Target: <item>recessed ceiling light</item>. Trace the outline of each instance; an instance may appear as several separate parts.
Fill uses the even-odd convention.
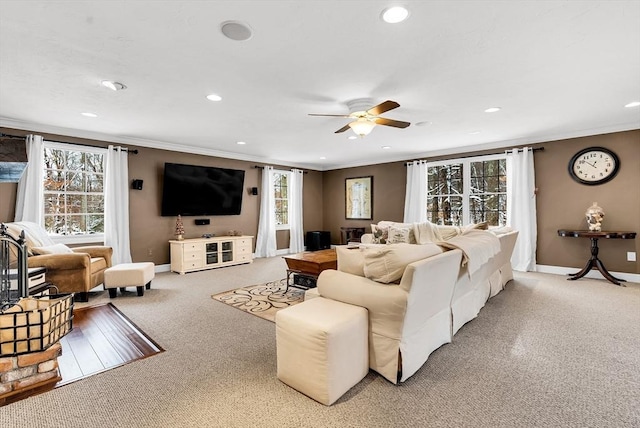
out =
[[[98,117],[97,114],[92,113],[88,112],[85,112],[81,113],[81,114],[86,117],[94,118]]]
[[[492,108],[488,108],[484,111],[487,113],[492,113],[500,111],[502,109],[499,107],[490,107]]]
[[[105,87],[115,91],[122,90],[126,89],[126,86],[123,84],[118,82],[106,80],[104,80],[100,83]]]
[[[242,141],[239,141],[235,144],[242,145],[246,145],[246,142]]]
[[[322,156],[318,159],[323,160],[327,159],[326,158],[325,156]]]
[[[350,140],[354,140],[358,138],[358,137],[354,135],[350,135],[352,136],[346,137]]]
[[[381,16],[384,21],[388,23],[398,23],[406,20],[409,14],[408,10],[406,8],[399,6],[393,6],[395,7],[390,7],[383,10]]]
[[[473,131],[468,133],[470,134],[468,135],[476,135],[481,133],[481,131]]]
[[[432,122],[428,121],[420,121],[422,122],[418,122],[414,125],[417,126],[428,126],[432,124]]]
[[[391,149],[391,146],[382,146],[381,148],[385,150]]]
[[[244,41],[250,39],[252,36],[252,30],[247,24],[237,21],[224,21],[220,26],[221,32],[228,38],[232,40],[239,41]]]
[[[640,101],[634,101],[625,105],[626,109],[627,108],[637,107],[640,106]]]
[[[211,101],[221,101],[222,99],[222,97],[216,94],[210,94],[205,97]]]

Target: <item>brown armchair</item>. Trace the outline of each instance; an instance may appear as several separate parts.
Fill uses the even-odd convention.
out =
[[[104,272],[107,268],[112,266],[112,248],[105,246],[87,246],[71,248],[72,252],[40,254],[34,254],[52,246],[53,242],[44,229],[35,223],[29,222],[6,223],[9,233],[17,237],[24,229],[28,252],[28,267],[46,267],[46,281],[54,284],[61,293],[75,293],[75,300],[88,302],[88,291],[104,282]]]

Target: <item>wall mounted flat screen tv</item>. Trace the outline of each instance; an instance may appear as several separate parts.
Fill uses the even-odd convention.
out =
[[[230,169],[169,163],[165,163],[161,216],[238,215],[241,211],[245,171]]]

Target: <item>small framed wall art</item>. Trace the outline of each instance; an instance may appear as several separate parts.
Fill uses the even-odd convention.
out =
[[[350,219],[373,220],[373,176],[364,176],[366,177],[345,178],[345,203],[346,211],[345,215],[346,219]]]

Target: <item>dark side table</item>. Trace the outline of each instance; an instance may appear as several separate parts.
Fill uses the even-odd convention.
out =
[[[598,239],[635,239],[637,232],[598,232],[586,230],[558,230],[558,235],[564,237],[587,238],[591,238],[591,256],[584,268],[578,272],[573,274],[569,274],[568,280],[576,280],[585,276],[592,268],[596,268],[606,279],[615,284],[621,286],[625,286],[621,283],[627,280],[617,278],[611,275],[598,257],[599,248],[598,247]]]

